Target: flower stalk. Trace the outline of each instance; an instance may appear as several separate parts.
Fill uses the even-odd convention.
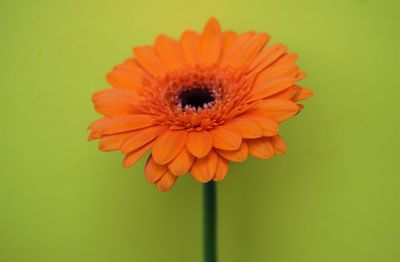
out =
[[[203,248],[203,252],[204,262],[217,262],[217,257],[216,246],[217,238],[216,234],[217,230],[216,222],[217,218],[216,201],[217,201],[216,182],[212,181],[204,184],[203,187]]]

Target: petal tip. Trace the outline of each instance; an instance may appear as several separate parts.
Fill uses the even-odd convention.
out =
[[[206,24],[206,28],[208,26],[216,26],[220,27],[220,25],[218,19],[214,16],[213,16],[209,18]]]

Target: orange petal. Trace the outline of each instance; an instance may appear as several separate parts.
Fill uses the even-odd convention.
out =
[[[176,176],[180,176],[184,175],[187,171],[189,171],[192,166],[194,161],[195,161],[195,157],[185,148],[183,148],[181,152],[178,155],[168,166],[169,170]]]
[[[217,150],[218,154],[225,158],[225,159],[236,162],[243,162],[247,159],[248,155],[248,146],[246,142],[244,141],[242,141],[242,143],[239,149],[235,151],[219,150]]]
[[[145,172],[145,176],[146,178],[150,183],[154,183],[160,179],[168,170],[167,166],[163,165],[158,165],[153,159],[151,155],[150,155],[146,163]]]
[[[87,129],[89,130],[98,129],[102,129],[104,126],[105,125],[112,119],[108,117],[103,117],[94,121],[89,125]]]
[[[180,67],[184,64],[184,59],[180,46],[176,41],[169,37],[164,35],[159,35],[156,40],[155,46],[155,50],[158,56],[163,63],[165,65],[170,69],[176,69]]]
[[[220,156],[218,156],[218,160],[216,173],[213,179],[215,181],[220,181],[224,179],[227,174],[229,165],[229,161]]]
[[[125,154],[137,149],[138,148],[151,141],[154,139],[164,131],[166,131],[167,128],[163,126],[153,126],[151,127],[142,129],[131,132],[131,134],[130,138],[125,141],[122,145],[120,149],[121,153]]]
[[[137,47],[133,49],[135,56],[135,57],[140,64],[147,72],[156,77],[159,76],[163,76],[166,72],[167,70],[160,59],[157,55],[155,51],[152,47]]]
[[[294,77],[284,77],[272,80],[254,87],[252,91],[250,96],[247,101],[250,102],[265,98],[272,95],[284,90],[288,88],[292,85],[297,82],[296,78]]]
[[[123,162],[123,166],[124,168],[128,168],[130,167],[138,161],[151,147],[153,142],[149,142],[149,143],[133,151],[126,155]]]
[[[154,125],[154,118],[149,115],[141,114],[137,114],[133,115],[128,115],[115,118],[111,119],[104,128],[104,129],[101,134],[111,134],[120,133],[128,131],[135,130],[147,127]]]
[[[234,32],[230,31],[227,31],[222,33],[222,46],[221,57],[220,59],[221,61],[225,59],[231,48],[237,36],[238,35]]]
[[[300,101],[308,98],[314,95],[312,90],[308,88],[304,88],[298,87],[293,97],[293,100],[296,101]]]
[[[224,125],[232,129],[239,131],[240,134],[242,138],[257,138],[262,136],[262,130],[259,124],[255,121],[246,117],[243,115],[230,120]]]
[[[273,147],[271,142],[269,138],[257,138],[259,139],[254,139],[246,140],[248,144],[248,146],[249,154],[255,157],[263,159],[267,159],[272,157],[274,153]]]
[[[198,60],[200,51],[200,38],[198,34],[196,32],[192,31],[186,31],[182,34],[181,39],[181,47],[183,54],[184,57],[187,63],[192,64],[196,64]]]
[[[260,86],[266,85],[269,82],[279,78],[288,77],[295,78],[296,76],[299,72],[298,67],[294,64],[282,64],[284,65],[280,65],[276,66],[276,65],[269,67],[258,74],[256,79],[254,83],[254,87],[256,90]]]
[[[299,73],[296,77],[297,80],[299,81],[303,79],[307,76],[307,73],[303,72],[299,72]]]
[[[176,182],[177,178],[178,177],[174,175],[169,171],[167,171],[156,183],[157,188],[161,191],[164,192],[168,191],[174,184]]]
[[[279,126],[277,122],[273,119],[269,117],[263,117],[256,114],[252,114],[248,113],[250,114],[245,114],[246,116],[254,121],[258,122],[257,123],[261,128],[262,136],[273,136],[277,134],[279,130]]]
[[[157,138],[153,145],[152,152],[154,160],[159,164],[163,165],[168,163],[174,159],[182,150],[186,143],[187,135],[186,130],[172,131],[174,130],[169,130]]]
[[[275,154],[281,154],[286,153],[287,149],[286,150],[286,145],[283,139],[278,135],[275,136],[271,138],[271,142],[273,146]]]
[[[257,74],[266,68],[271,65],[286,53],[286,47],[281,44],[276,44],[268,47],[261,51],[257,57],[251,63],[246,71],[250,74]]]
[[[191,169],[191,173],[194,178],[198,181],[204,183],[210,181],[214,176],[215,175],[218,161],[218,156],[216,152],[215,151],[211,151],[206,157],[202,158],[196,160]]]
[[[96,111],[101,114],[112,117],[125,115],[130,114],[138,113],[139,111],[133,106],[133,102],[137,100],[136,94],[130,91],[113,88],[102,90],[93,94],[92,99],[95,106]]]
[[[125,132],[127,133],[123,133],[112,135],[104,136],[100,138],[99,147],[100,150],[103,151],[110,151],[119,150],[124,141],[126,141],[131,135],[132,137],[132,132]]]
[[[224,126],[218,126],[210,131],[211,136],[212,135],[214,143],[214,147],[219,149],[228,150],[236,150],[240,147],[242,139],[239,132]]]
[[[272,98],[288,99],[292,100],[293,97],[298,87],[296,85],[292,85],[292,86],[286,89],[271,96],[269,97]]]
[[[224,55],[220,60],[220,64],[222,67],[230,65],[231,62],[235,57],[252,38],[255,34],[254,32],[246,32],[234,38],[232,43],[231,43],[229,48],[226,48],[226,50],[224,50]]]
[[[290,64],[294,64],[296,61],[298,57],[298,55],[294,53],[287,53],[279,58],[274,64],[275,65]]]
[[[260,33],[251,38],[243,48],[236,55],[231,61],[230,65],[235,68],[239,68],[251,62],[257,55],[267,42],[270,37],[265,33]]]
[[[88,130],[91,130],[91,133],[88,138],[88,141],[91,141],[102,136],[102,132],[107,125],[112,119],[108,117],[104,117],[94,121],[88,126]]]
[[[213,144],[213,139],[211,135],[206,131],[193,131],[188,134],[188,138],[186,146],[190,153],[196,157],[201,158],[205,156],[209,153],[212,148]]]
[[[290,100],[281,99],[275,98],[264,100],[256,105],[254,108],[253,108],[246,112],[261,117],[269,117],[279,122],[286,120],[294,115],[298,112],[298,108],[297,104]]]
[[[200,59],[207,64],[212,64],[217,62],[220,56],[222,43],[222,38],[220,26],[217,20],[213,16],[207,23],[201,36],[201,57]]]
[[[115,67],[111,72],[107,74],[106,78],[109,83],[114,87],[119,89],[123,89],[137,92],[138,91],[142,90],[144,84],[143,82],[144,74],[143,69],[136,65],[136,68],[128,67],[123,64]]]

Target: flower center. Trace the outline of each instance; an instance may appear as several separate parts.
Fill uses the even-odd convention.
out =
[[[213,94],[208,88],[200,87],[194,87],[189,89],[181,91],[178,97],[182,108],[188,107],[197,108],[195,109],[201,108],[205,108],[211,106],[211,104],[215,99]]]

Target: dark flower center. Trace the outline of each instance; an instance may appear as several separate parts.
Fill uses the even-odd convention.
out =
[[[209,103],[213,102],[215,98],[208,88],[196,87],[186,90],[182,91],[178,96],[181,104],[181,107],[184,108],[187,106],[196,108],[196,109],[200,108],[204,108],[208,106],[210,104]]]

